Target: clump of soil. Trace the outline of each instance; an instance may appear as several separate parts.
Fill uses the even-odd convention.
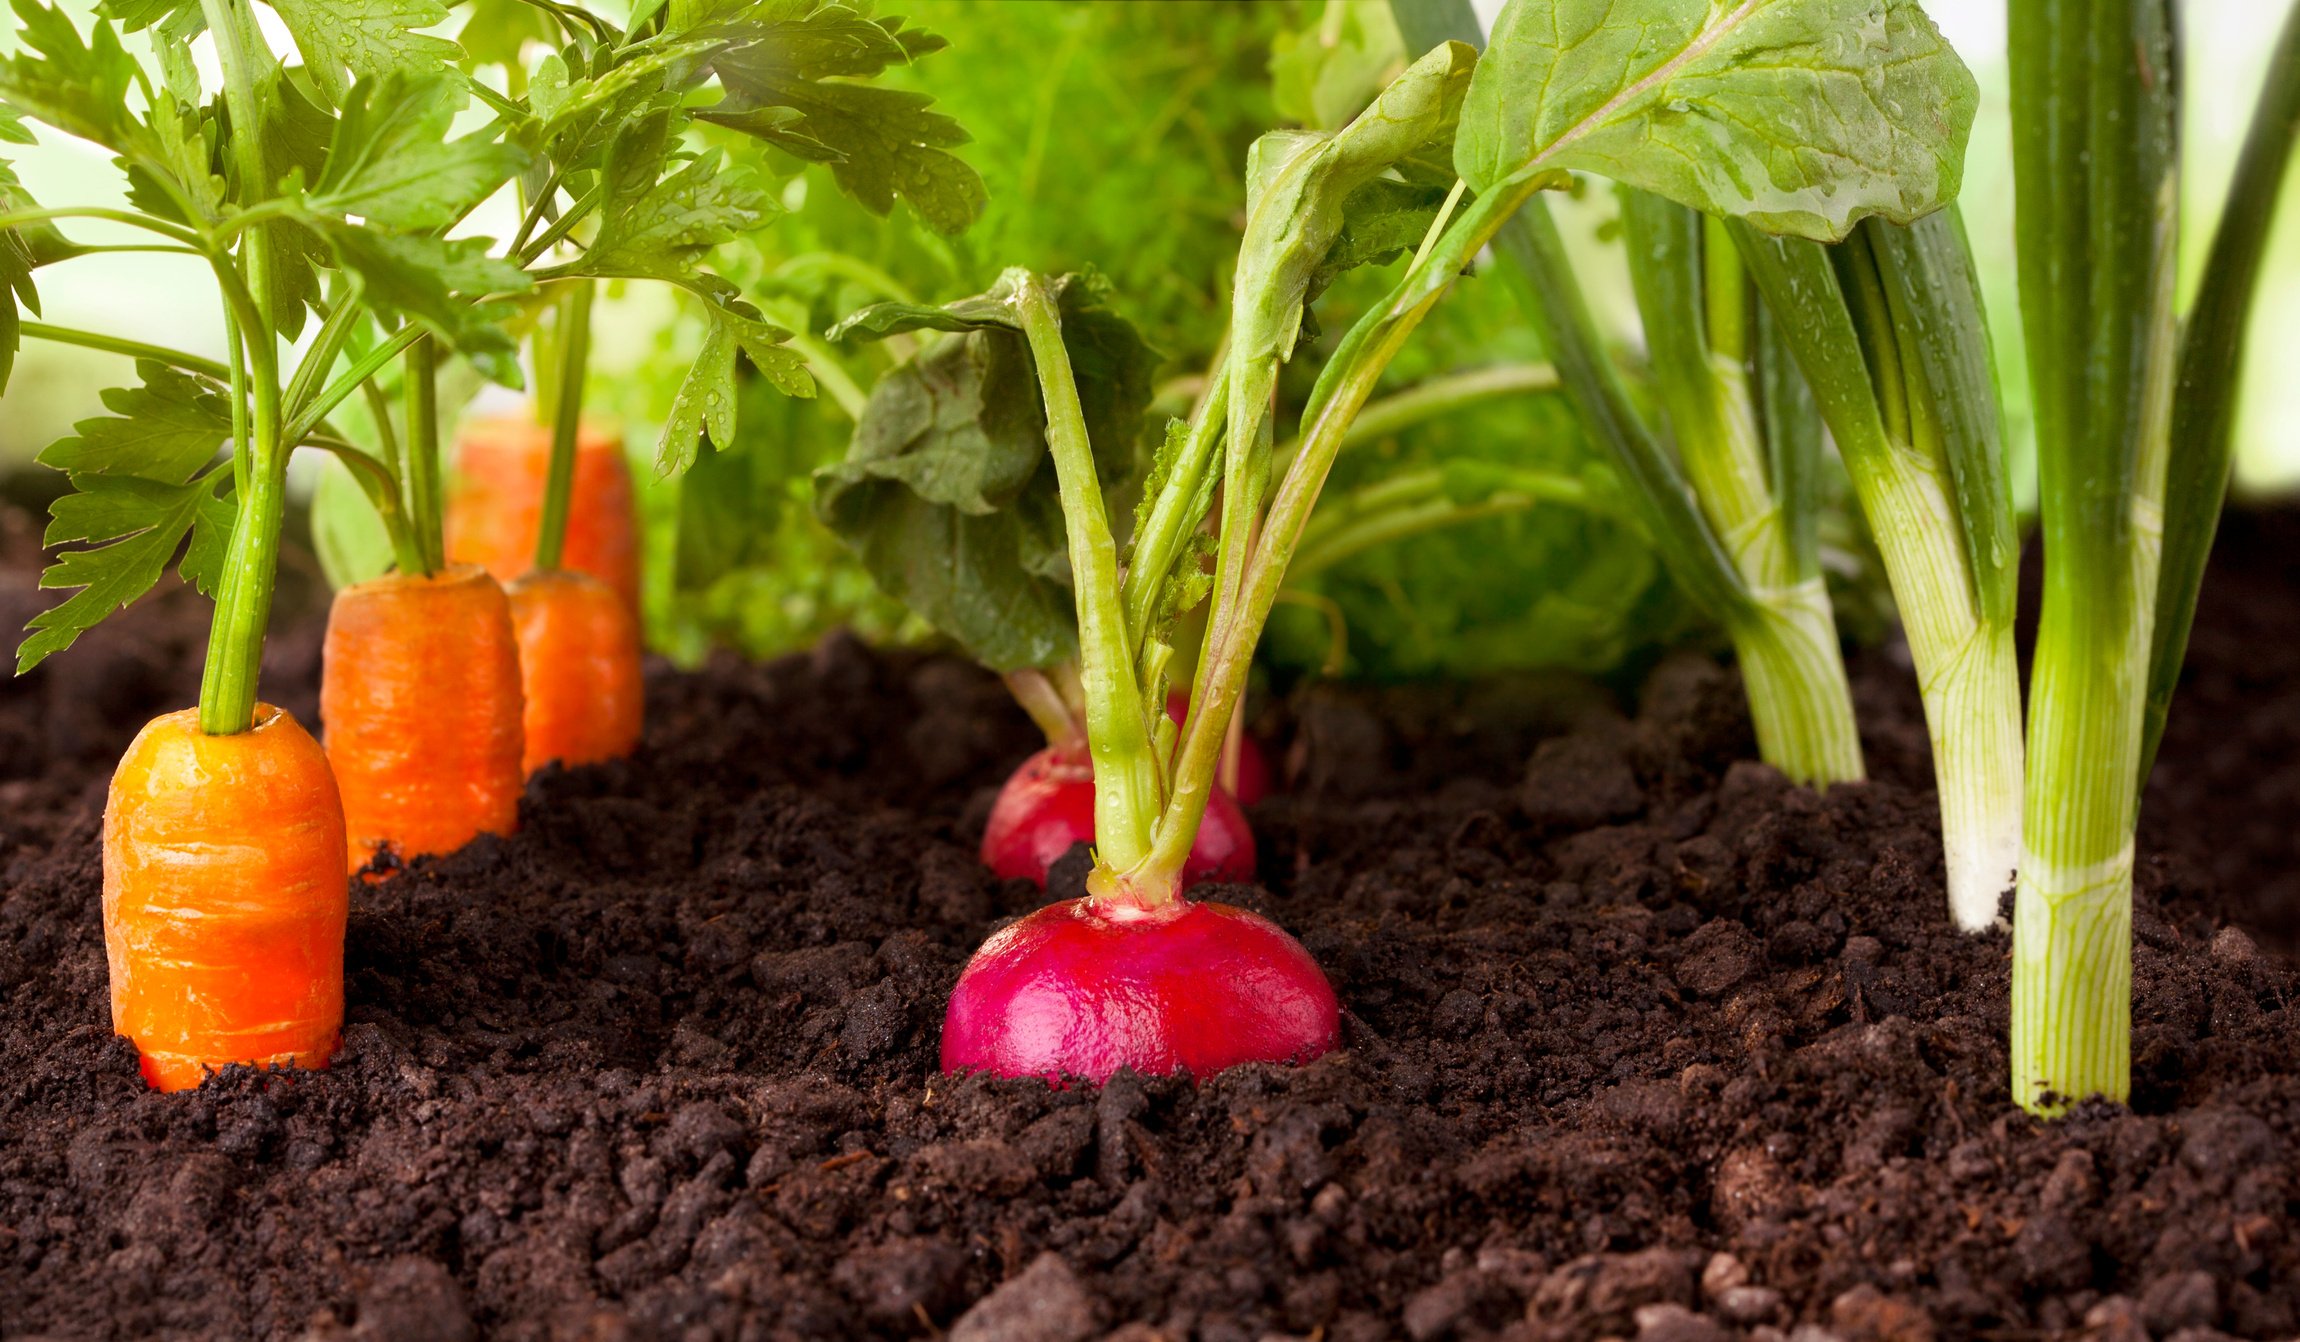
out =
[[[962,664],[831,641],[806,658],[651,673],[648,744],[635,761],[535,780],[520,831],[354,892],[348,1025],[339,1064],[321,1075],[225,1074],[190,1096],[148,1095],[107,1018],[96,846],[105,773],[146,715],[191,701],[205,606],[165,593],[0,697],[0,1332],[45,1337],[616,1338],[1379,1339],[1806,1338],[2289,1336],[2300,1324],[2300,1046],[2293,967],[2219,912],[2290,850],[2300,802],[2280,789],[2300,757],[2300,673],[2289,517],[2236,525],[2151,807],[2137,910],[2134,1102],[2042,1126],[2006,1103],[2007,940],[1951,930],[1914,690],[1890,651],[1861,657],[1855,671],[1876,781],[1815,796],[1756,764],[1734,677],[1700,658],[1667,662],[1627,707],[1601,687],[1556,680],[1380,693],[1309,689],[1272,714],[1292,788],[1256,809],[1263,882],[1221,891],[1292,928],[1329,971],[1345,1007],[1345,1048],[1309,1066],[1066,1088],[937,1074],[940,1006],[969,950],[1042,896],[987,878],[971,852],[995,785],[1035,742],[994,681]],[[307,623],[278,638],[266,689],[299,714],[311,706],[316,641]],[[0,587],[0,616],[31,600]]]

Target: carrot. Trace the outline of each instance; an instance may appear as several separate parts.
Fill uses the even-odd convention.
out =
[[[536,551],[551,445],[551,428],[525,417],[480,419],[463,424],[459,440],[456,477],[451,487],[445,518],[445,545],[448,561],[479,564],[506,585],[530,570]],[[636,611],[640,595],[632,481],[618,442],[594,426],[585,426],[580,434],[562,566],[592,574],[611,585]]]
[[[588,574],[560,569],[530,573],[510,586],[509,597],[518,643],[524,703],[524,769],[530,773],[555,760],[574,766],[627,756],[636,748],[642,728],[641,637],[632,610],[611,587]]]
[[[343,1012],[343,943],[348,909],[342,807],[326,754],[291,714],[258,703],[252,729],[224,736],[203,733],[196,708],[151,720],[130,745],[111,781],[103,826],[103,914],[114,1028],[136,1044],[145,1081],[164,1092],[195,1087],[207,1070],[231,1063],[324,1068],[337,1047]]]
[[[351,865],[355,870],[383,848],[404,857],[450,852],[483,832],[507,834],[515,829],[522,785],[522,697],[518,656],[507,597],[493,578],[475,565],[451,565],[435,576],[390,575],[339,590],[332,605],[323,653],[321,708],[327,752],[342,791]]]

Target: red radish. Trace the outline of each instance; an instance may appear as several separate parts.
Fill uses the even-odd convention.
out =
[[[945,1072],[986,1071],[994,1075],[1105,1080],[1123,1067],[1154,1076],[1184,1071],[1201,1078],[1245,1062],[1303,1062],[1329,1051],[1339,1040],[1339,1008],[1332,988],[1307,951],[1291,936],[1258,914],[1220,903],[1178,900],[1148,911],[1123,900],[1088,898],[1050,904],[993,935],[971,959],[954,989],[945,1022],[941,1061]]]
[[[981,858],[1000,878],[1026,878],[1044,888],[1048,868],[1080,841],[1093,842],[1095,805],[1092,767],[1081,751],[1050,747],[1030,757],[1010,777],[997,798],[983,837]],[[1246,882],[1255,878],[1256,852],[1252,833],[1236,802],[1218,788],[1213,793],[1182,873],[1185,886],[1207,881]]]
[[[1256,804],[1267,796],[1271,789],[1271,774],[1266,755],[1255,737],[1241,732],[1234,738],[1235,774],[1231,795],[1240,806]],[[1169,692],[1166,704],[1167,715],[1179,728],[1185,724],[1188,711],[1188,696],[1183,690]],[[1226,751],[1224,765],[1230,765],[1231,759]]]

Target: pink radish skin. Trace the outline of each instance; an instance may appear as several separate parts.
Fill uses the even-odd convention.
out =
[[[1151,1076],[1186,1072],[1199,1079],[1247,1062],[1305,1062],[1334,1048],[1339,1036],[1338,1002],[1325,976],[1298,941],[1260,915],[1222,903],[1183,901],[1153,912],[1086,898],[1046,906],[995,934],[975,953],[952,992],[940,1055],[945,1073],[983,1071],[1001,1076],[1104,1081],[1123,1067]]]
[[[986,827],[981,850],[982,861],[999,877],[1029,879],[1044,889],[1048,868],[1079,842],[1094,840],[1093,770],[1087,759],[1048,748],[1027,759],[1002,788]],[[1185,887],[1207,881],[1248,882],[1255,876],[1256,853],[1252,833],[1236,802],[1218,786],[1212,793],[1183,874]]]

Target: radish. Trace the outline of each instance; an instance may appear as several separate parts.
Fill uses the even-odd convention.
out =
[[[1050,746],[1033,755],[1008,778],[992,810],[981,847],[982,860],[1000,878],[1023,878],[1045,887],[1048,868],[1078,843],[1094,841],[1093,767],[1083,753]],[[1236,801],[1217,788],[1181,875],[1185,887],[1205,881],[1246,882],[1254,878],[1256,853],[1252,832]]]
[[[1081,1077],[1098,1083],[1124,1067],[1149,1075],[1185,1071],[1200,1078],[1244,1062],[1305,1062],[1330,1050],[1339,1038],[1339,1007],[1329,983],[1302,946],[1268,919],[1222,903],[1176,901],[1153,910],[1091,897],[1048,905],[992,936],[971,960],[954,989],[945,1024],[941,1061],[947,1072],[984,1071],[1000,1076]]]

